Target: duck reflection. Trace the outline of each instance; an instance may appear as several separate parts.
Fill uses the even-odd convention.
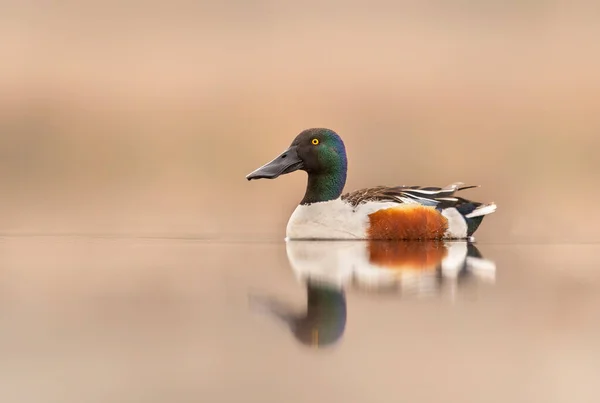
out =
[[[439,293],[449,283],[454,294],[455,287],[474,279],[493,282],[495,278],[495,263],[484,258],[474,244],[463,242],[331,241],[287,241],[286,248],[289,262],[297,278],[306,288],[306,310],[300,313],[274,298],[254,298],[255,302],[273,317],[286,324],[301,344],[318,348],[336,344],[343,336],[347,319],[346,290],[353,289],[377,293],[388,292],[421,296]]]

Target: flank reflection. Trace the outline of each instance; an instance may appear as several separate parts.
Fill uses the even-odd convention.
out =
[[[395,293],[404,297],[413,295],[419,297],[436,295],[449,288],[454,296],[457,288],[473,280],[494,283],[496,268],[494,262],[484,258],[474,244],[461,242],[333,241],[287,241],[286,246],[288,260],[298,281],[306,287],[306,309],[301,313],[281,301],[268,297],[252,297],[253,308],[258,308],[287,325],[300,344],[318,348],[334,345],[343,337],[347,316],[346,291],[357,290],[375,293]]]

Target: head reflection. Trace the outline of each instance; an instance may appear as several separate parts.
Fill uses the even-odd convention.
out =
[[[327,284],[316,281],[306,283],[307,301],[307,306],[304,314],[296,316],[290,324],[293,332],[297,340],[303,344],[318,348],[334,344],[340,339],[344,332],[346,324],[346,300],[344,290],[332,287]]]
[[[344,290],[334,285],[319,281],[306,281],[306,306],[302,313],[273,298],[259,297],[254,299],[254,303],[272,316],[288,326],[298,342],[304,345],[316,348],[320,348],[335,344],[343,335],[346,323],[346,300]]]
[[[287,241],[286,249],[289,262],[297,278],[306,288],[306,305],[304,309],[293,309],[276,299],[265,297],[253,299],[271,316],[286,324],[299,343],[315,348],[331,346],[340,341],[345,331],[347,310],[345,290],[353,288],[377,293],[392,292],[404,295],[423,295],[439,293],[447,283],[453,287],[467,283],[470,278],[493,282],[495,278],[495,264],[483,258],[476,246],[465,242],[332,241]]]

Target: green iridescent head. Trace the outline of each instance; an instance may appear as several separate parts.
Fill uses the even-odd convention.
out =
[[[347,170],[347,158],[344,144],[340,136],[331,129],[321,128],[306,129],[296,137],[288,149],[270,162],[259,168],[247,176],[247,180],[267,178],[272,179],[298,170],[302,170],[308,173],[308,184],[306,192],[301,204],[307,204],[332,200],[338,198],[341,194],[345,185]]]

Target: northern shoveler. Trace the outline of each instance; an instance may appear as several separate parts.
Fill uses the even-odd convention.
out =
[[[482,203],[455,196],[456,192],[478,186],[466,186],[462,183],[454,183],[443,188],[415,186],[380,186],[358,190],[343,194],[347,173],[347,158],[344,143],[339,135],[332,130],[324,128],[311,128],[303,131],[295,138],[290,147],[273,160],[246,176],[248,180],[265,178],[272,179],[301,169],[308,173],[308,183],[304,197],[288,221],[286,235],[287,239],[367,239],[406,240],[445,239],[470,239],[481,223],[484,216],[494,212],[497,208],[494,203]]]

